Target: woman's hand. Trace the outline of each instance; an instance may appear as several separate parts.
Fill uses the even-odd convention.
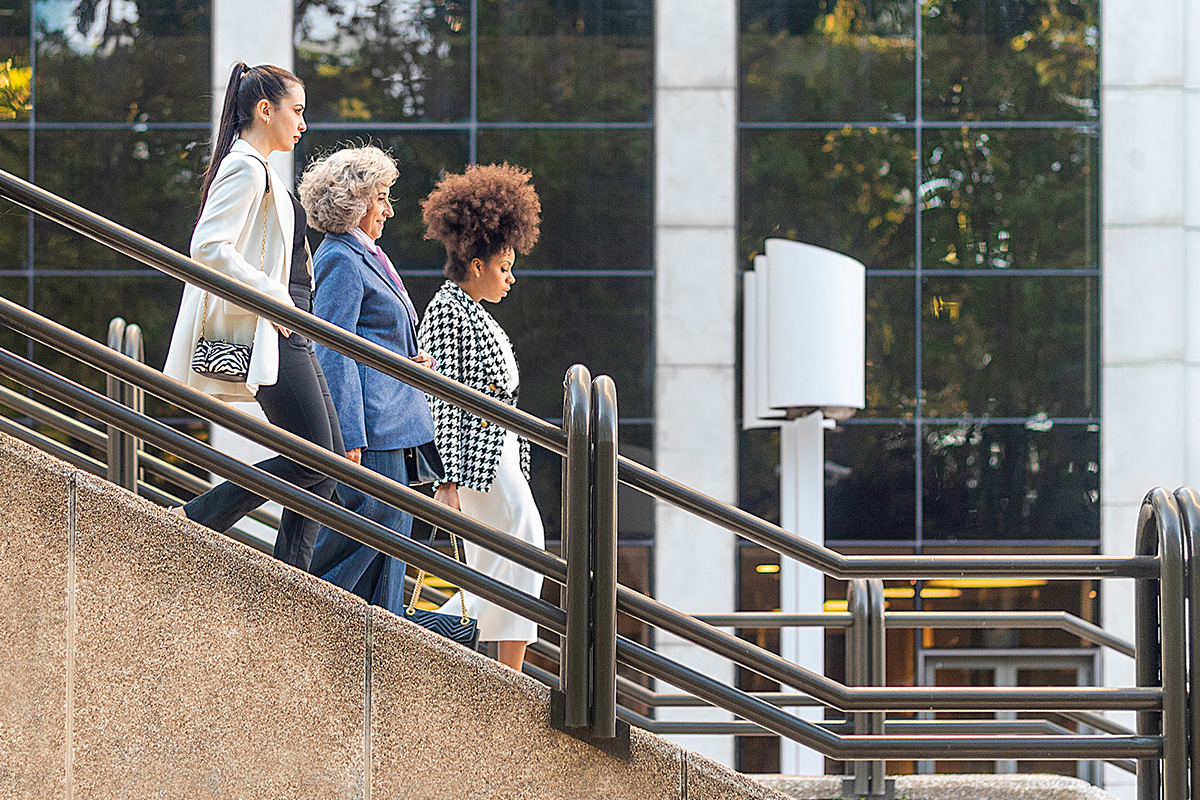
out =
[[[346,458],[356,464],[361,465],[362,448],[354,448],[346,451]]]
[[[456,510],[461,511],[461,506],[457,487],[457,483],[443,483],[435,492],[434,497],[435,501],[448,506]]]
[[[432,370],[436,368],[436,361],[427,353],[423,351],[419,351],[417,355],[412,358],[413,361]]]
[[[271,323],[281,337],[285,338],[290,338],[292,332],[288,329],[280,325],[275,323]]]

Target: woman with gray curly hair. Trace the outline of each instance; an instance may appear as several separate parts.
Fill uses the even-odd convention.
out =
[[[313,258],[316,288],[312,313],[329,322],[431,369],[434,361],[417,346],[417,314],[398,273],[376,243],[393,211],[389,191],[399,174],[393,157],[374,146],[341,149],[314,162],[303,174],[298,190],[311,227],[326,233]],[[422,391],[318,344],[315,349],[337,410],[347,458],[405,485],[419,478],[409,472],[419,462],[440,473],[442,468],[433,443],[435,429],[428,404]],[[405,564],[323,526],[319,533],[309,571],[397,614],[402,612]],[[411,535],[412,516],[341,483],[336,490],[343,506],[404,536]]]

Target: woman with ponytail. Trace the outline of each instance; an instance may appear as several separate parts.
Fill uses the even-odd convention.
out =
[[[286,304],[311,311],[312,269],[305,237],[306,213],[266,160],[273,151],[291,152],[304,131],[305,88],[291,72],[269,65],[250,67],[239,61],[230,77],[211,158],[203,178],[200,211],[189,248],[192,258]],[[336,414],[322,371],[307,339],[190,284],[184,290],[164,372],[179,381],[219,399],[231,401],[257,400],[270,423],[341,455],[345,453]],[[226,481],[175,511],[216,530],[224,531],[266,499]],[[248,373],[243,381],[216,380],[193,371],[190,364],[200,336],[209,340],[251,345]],[[319,525],[290,510],[284,510],[274,551],[278,559],[307,570]],[[334,480],[279,455],[255,465],[259,468],[327,499],[333,494]]]

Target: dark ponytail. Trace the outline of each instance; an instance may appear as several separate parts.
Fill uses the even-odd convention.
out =
[[[259,101],[266,98],[273,106],[280,104],[294,85],[303,86],[303,82],[292,73],[277,66],[265,65],[250,67],[239,61],[234,66],[227,85],[224,102],[211,156],[202,180],[200,209],[202,213],[212,183],[222,160],[229,151],[243,129],[251,124]]]

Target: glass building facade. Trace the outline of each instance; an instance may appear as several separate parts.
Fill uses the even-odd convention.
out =
[[[1099,0],[742,0],[737,6],[738,52],[713,56],[737,60],[738,259],[745,268],[768,236],[793,238],[845,252],[867,266],[867,407],[826,436],[826,542],[846,553],[1096,552],[1100,542],[1099,177]],[[442,174],[475,162],[509,161],[531,169],[545,210],[540,244],[517,264],[517,287],[493,313],[512,336],[522,365],[522,408],[552,421],[560,418],[562,374],[575,362],[615,378],[620,396],[622,452],[652,466],[655,416],[678,411],[655,408],[655,8],[652,0],[297,0],[293,16],[294,70],[307,84],[309,129],[297,151],[296,166],[345,142],[371,142],[391,150],[400,165],[396,210],[381,239],[421,309],[441,283],[441,247],[423,239],[418,203]],[[0,167],[186,252],[211,128],[213,73],[214,12],[210,0],[0,0]],[[0,293],[100,340],[114,314],[143,326],[149,364],[162,364],[182,285],[10,205],[0,213]],[[891,608],[1048,608],[1097,619],[1095,587],[1085,584],[973,586],[929,584],[889,586]],[[924,652],[955,646],[1078,645],[1052,632],[1007,632],[1007,638],[933,631],[889,634],[889,662],[897,683],[916,679]],[[742,432],[738,455],[739,504],[762,517],[778,520],[778,434],[768,430]],[[644,496],[621,494],[622,582],[650,590],[654,515]],[[774,609],[780,602],[771,553],[743,542],[737,565],[740,609]],[[559,460],[534,448],[534,485],[552,541],[558,537]],[[101,378],[0,328],[0,346],[11,347],[97,388]],[[741,739],[738,767],[770,772],[776,739]],[[839,677],[840,635],[828,635],[829,674]],[[154,412],[193,430],[199,427],[169,406],[150,404]],[[772,631],[743,631],[766,646],[779,646]],[[946,680],[991,680],[966,670]],[[828,598],[844,598],[844,587],[829,583]],[[772,688],[746,674],[746,688]]]
[[[740,4],[739,105],[739,253],[747,266],[768,237],[793,238],[849,254],[867,267],[866,408],[826,436],[826,544],[847,553],[1098,552],[1100,542],[1098,11],[1096,0],[743,0]],[[1008,582],[980,585],[945,581],[888,586],[890,609],[1062,608],[1095,620],[1096,595],[1091,585]],[[915,681],[924,650],[947,647],[1078,646],[1072,638],[1025,631],[990,637],[932,630],[919,634],[889,633],[889,671],[899,680]],[[740,503],[761,516],[778,519],[779,432],[764,428],[741,434]],[[778,602],[771,553],[746,544],[741,557],[741,606],[759,610]],[[771,769],[772,744],[743,739],[741,756],[744,767]],[[829,674],[840,671],[841,635],[826,637]],[[979,684],[995,680],[985,669],[937,677]],[[947,763],[938,770],[991,771],[988,765]],[[845,588],[829,581],[827,598],[844,598]],[[1020,681],[1055,680],[1033,670]],[[758,631],[762,643],[775,645],[774,632]],[[763,682],[746,676],[743,685],[759,689]]]

